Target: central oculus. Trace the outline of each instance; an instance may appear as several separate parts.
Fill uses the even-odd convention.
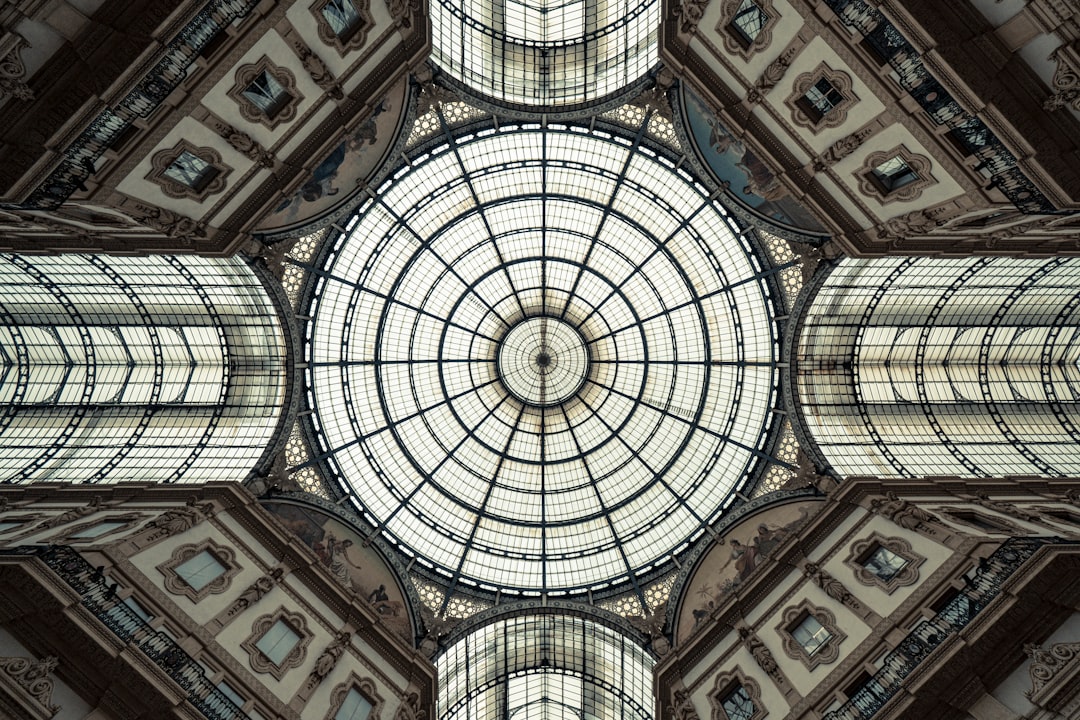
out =
[[[585,342],[580,333],[570,325],[555,318],[543,316],[526,319],[509,330],[498,346],[497,369],[500,380],[509,392],[524,403],[539,407],[546,407],[560,404],[572,397],[582,387],[589,373],[589,357]]]

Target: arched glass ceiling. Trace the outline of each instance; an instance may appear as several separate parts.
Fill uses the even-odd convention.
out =
[[[255,274],[238,258],[118,257],[94,255],[28,256],[0,254],[0,482],[43,481],[92,482],[140,481],[187,482],[243,480],[270,443],[286,398],[286,347],[274,306]]]
[[[574,105],[611,95],[638,79],[658,63],[658,34],[660,26],[660,0],[434,0],[430,6],[433,48],[432,59],[451,76],[486,97],[525,107],[544,107]]]
[[[1075,476],[1080,470],[1080,263],[1074,258],[889,258],[843,259],[826,278],[803,318],[798,348],[797,387],[804,425],[832,469],[844,476],[915,477],[940,475],[966,477],[1013,475]]]
[[[490,623],[454,644],[436,660],[440,684],[436,717],[441,720],[652,720],[653,699],[651,690],[653,662],[646,651],[617,632],[588,619],[556,615],[537,615],[511,618]]]
[[[573,591],[626,581],[666,560],[717,518],[760,456],[771,415],[776,378],[773,310],[757,259],[706,189],[683,170],[632,140],[579,127],[503,126],[454,139],[419,156],[376,191],[323,262],[310,304],[308,370],[319,456],[384,535],[445,577],[506,592]]]

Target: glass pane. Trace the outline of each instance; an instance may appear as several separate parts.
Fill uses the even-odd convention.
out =
[[[879,546],[864,563],[864,567],[881,579],[887,581],[891,579],[906,566],[907,560],[884,547]]]
[[[5,522],[0,522],[0,533],[6,532],[15,528],[19,527],[23,524],[19,522],[3,521]]]
[[[242,707],[245,701],[243,697],[233,688],[226,682],[222,681],[217,685],[217,689],[223,693],[227,697],[238,707]]]
[[[807,615],[799,625],[792,631],[792,635],[808,654],[812,655],[827,642],[831,635],[819,622],[813,615]]]
[[[874,175],[886,190],[896,190],[916,180],[918,176],[901,157],[896,156],[877,166],[873,171]]]
[[[200,189],[217,174],[217,170],[207,161],[185,150],[164,171],[165,176],[194,189]]]
[[[743,0],[732,21],[732,25],[747,41],[752,42],[759,35],[768,19],[768,15],[752,0]]]
[[[289,625],[282,620],[278,620],[256,643],[256,647],[274,664],[280,665],[300,640],[299,636],[292,629]]]
[[[84,539],[95,538],[101,536],[119,528],[126,524],[125,522],[102,522],[84,529],[70,536],[72,539]]]
[[[204,550],[176,567],[175,572],[196,591],[200,590],[226,571],[225,566],[209,551]]]
[[[346,40],[359,25],[361,19],[351,0],[330,0],[322,10],[322,14],[329,24],[333,32],[342,40]]]
[[[749,720],[755,712],[755,708],[744,686],[739,684],[726,695],[722,700],[721,704],[729,720]]]
[[[334,716],[334,720],[366,720],[372,707],[368,699],[355,688],[351,688],[345,698],[340,708]]]
[[[291,97],[275,77],[263,70],[243,92],[243,96],[251,102],[270,118],[274,117],[288,102]]]
[[[142,606],[132,595],[122,601],[140,618],[145,622],[149,623],[153,619],[153,615]]]

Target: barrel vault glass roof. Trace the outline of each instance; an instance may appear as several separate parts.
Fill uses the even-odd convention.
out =
[[[740,230],[694,177],[636,135],[582,126],[502,123],[451,134],[422,148],[360,208],[347,230],[324,253],[310,299],[307,355],[318,457],[382,534],[453,587],[465,585],[514,594],[567,593],[624,585],[666,563],[718,517],[764,456],[777,383],[774,313],[763,266]]]

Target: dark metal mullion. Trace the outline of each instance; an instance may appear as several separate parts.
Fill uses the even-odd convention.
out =
[[[506,266],[506,262],[486,214],[484,206],[481,202],[473,184],[471,175],[466,168],[461,157],[456,138],[451,134],[450,129],[440,108],[436,108],[436,113],[450,148],[461,170],[461,176],[469,190],[496,254],[500,265],[503,269],[511,291],[517,301],[522,317],[526,316],[525,309],[521,302],[520,295]],[[509,324],[496,313],[505,324]]]
[[[345,360],[308,363],[312,367],[347,367],[381,365],[421,365],[425,364],[490,363],[496,362],[495,358],[489,359],[457,358],[453,359],[439,359],[377,360]]]
[[[577,437],[570,419],[564,408],[560,406],[567,424],[569,432],[598,501],[604,518],[608,525],[617,549],[622,558],[635,593],[645,609],[647,608],[643,592],[639,584],[634,571],[625,552],[620,536],[616,530],[605,502],[599,490],[597,482],[588,464],[586,455]],[[589,407],[594,415],[598,414]]]
[[[613,360],[591,360],[591,364],[603,365],[607,364],[616,365],[670,365],[716,367],[734,367],[739,368],[756,367],[775,368],[778,364],[774,361],[717,360],[660,360],[617,359]]]
[[[446,610],[451,597],[454,593],[460,580],[462,569],[472,547],[481,521],[485,516],[485,511],[502,467],[525,410],[525,405],[521,403],[517,419],[512,427],[493,473],[481,505],[477,513],[477,519],[472,528],[462,551],[461,557],[454,572],[438,614],[442,615]],[[466,436],[470,438],[480,425],[494,414],[494,407]],[[508,400],[510,396],[506,394],[499,405]]]
[[[616,432],[614,428],[590,405],[582,399],[581,402],[586,405],[593,414],[631,454],[635,458],[652,474],[653,478],[663,486],[677,503],[685,508],[698,522],[701,527],[705,527],[707,522],[688,504],[687,500],[674,491],[664,478],[664,474],[655,470],[640,454],[632,448],[622,435]],[[639,488],[632,499],[639,499],[646,488]],[[628,397],[612,388],[606,388],[611,392]],[[641,402],[649,407],[653,407],[638,399],[634,402]]]
[[[631,146],[627,152],[627,157],[614,184],[614,188],[604,208],[601,218],[593,235],[587,253],[580,263],[577,275],[568,293],[566,303],[558,318],[565,320],[569,307],[584,274],[584,270],[594,250],[607,219],[611,215],[614,202],[623,186],[630,166],[642,141],[652,112],[650,111],[645,116],[643,121],[636,134]]]
[[[380,196],[377,202],[381,205],[400,227],[404,228],[409,234],[413,236],[420,245],[419,251],[425,251],[438,260],[445,267],[447,272],[459,281],[493,316],[498,318],[505,325],[511,325],[496,310],[489,302],[478,293],[475,287],[476,283],[466,281],[450,263],[434,250],[431,239],[426,240],[419,235],[405,219],[386,203],[384,197]],[[483,216],[483,210],[479,210],[494,244],[494,239],[486,220]],[[472,191],[474,201],[479,205],[477,195]]]
[[[640,273],[643,269],[656,255],[660,254],[671,240],[680,232],[687,227],[692,220],[708,206],[704,202],[692,213],[682,219],[677,227],[662,241],[656,244],[654,248],[645,259],[638,264],[622,281],[615,285],[608,295],[595,305],[593,310],[578,323],[579,328],[583,325],[607,302],[633,278]]]
[[[360,436],[343,444],[318,455],[301,464],[288,468],[289,472],[293,473],[304,468],[316,465],[319,462],[332,456],[336,453],[362,442],[383,432],[390,430],[400,424],[406,422],[466,395],[498,382],[497,378],[466,390],[432,405],[386,424],[378,429]]]
[[[285,261],[322,278],[336,282],[364,293],[369,294],[386,302],[392,303],[408,309],[416,313],[436,320],[447,325],[460,329],[472,335],[478,336],[496,343],[496,339],[478,332],[475,328],[464,326],[426,310],[402,301],[392,296],[367,287],[359,283],[333,274],[310,264],[298,262],[286,257]]]
[[[626,330],[643,324],[691,306],[699,304],[703,301],[728,292],[735,288],[748,283],[754,282],[798,264],[794,261],[778,266],[748,278],[743,279],[696,297],[683,303],[667,308],[651,316],[644,318],[637,322],[589,339],[587,343],[591,344],[603,339],[613,336]]]
[[[732,444],[753,454],[757,457],[790,470],[799,470],[795,466],[780,460],[762,451],[735,440],[727,435],[705,427],[671,412],[666,409],[656,406],[641,398],[636,398],[612,387],[604,386],[608,391],[632,401],[643,405],[673,418],[705,433]]]

